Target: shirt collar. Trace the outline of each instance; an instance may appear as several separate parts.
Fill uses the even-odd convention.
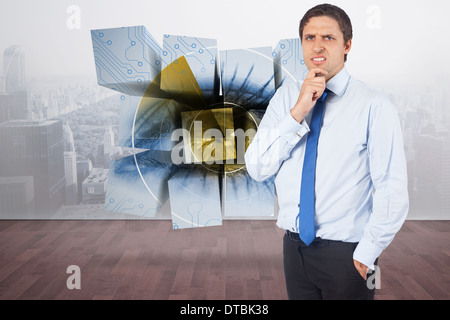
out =
[[[347,88],[349,82],[350,76],[345,67],[345,65],[338,74],[337,74],[327,82],[326,87],[332,92],[339,97],[341,97],[345,92]]]

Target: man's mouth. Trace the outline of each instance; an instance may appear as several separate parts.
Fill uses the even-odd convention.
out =
[[[321,64],[325,62],[326,60],[326,58],[322,56],[318,56],[320,57],[315,57],[311,59],[314,64]]]

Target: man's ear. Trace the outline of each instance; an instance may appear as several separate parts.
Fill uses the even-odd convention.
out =
[[[352,39],[349,39],[345,45],[345,54],[348,54],[351,48],[352,44]]]

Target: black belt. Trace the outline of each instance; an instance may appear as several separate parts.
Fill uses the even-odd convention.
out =
[[[286,230],[286,234],[289,239],[293,241],[299,242],[299,245],[303,247],[319,246],[338,245],[357,245],[357,243],[353,243],[340,241],[336,240],[329,240],[323,239],[319,237],[316,237],[310,245],[308,246],[300,239],[299,234],[288,230]]]

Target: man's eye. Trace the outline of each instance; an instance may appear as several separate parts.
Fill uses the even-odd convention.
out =
[[[312,36],[308,36],[307,35],[306,40],[313,40],[314,37]]]
[[[330,36],[325,36],[324,38],[327,40],[332,40],[334,39]]]

